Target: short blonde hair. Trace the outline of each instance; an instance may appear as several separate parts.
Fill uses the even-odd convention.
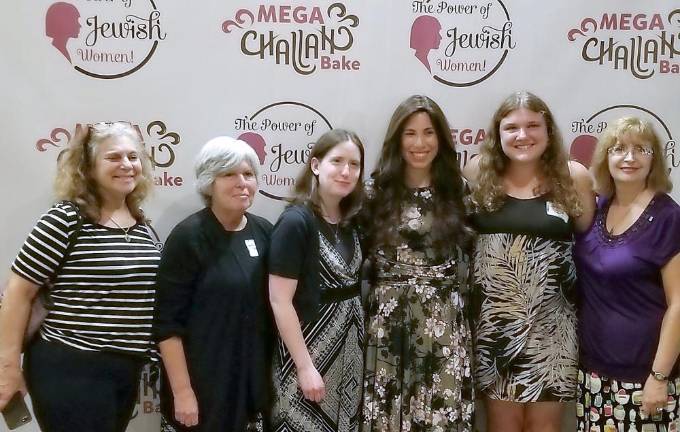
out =
[[[653,151],[651,167],[647,179],[647,187],[654,191],[667,193],[671,191],[672,185],[669,175],[664,150],[661,145],[661,141],[651,123],[636,117],[623,117],[610,123],[599,138],[593,156],[590,170],[594,180],[595,191],[600,195],[610,198],[614,193],[614,183],[609,169],[608,158],[608,150],[614,146],[627,134],[631,134],[636,138],[650,145]]]
[[[83,213],[92,220],[96,222],[100,219],[101,198],[93,176],[95,162],[99,145],[108,138],[127,136],[135,143],[142,166],[142,172],[135,188],[126,198],[127,205],[132,215],[136,220],[141,221],[145,219],[139,204],[148,196],[153,187],[152,165],[151,160],[142,143],[142,138],[137,130],[131,124],[122,122],[91,125],[78,126],[66,149],[60,153],[57,162],[57,176],[55,182],[55,190],[57,199],[75,202]]]

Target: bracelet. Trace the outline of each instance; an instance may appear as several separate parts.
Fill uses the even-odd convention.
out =
[[[650,373],[650,376],[654,378],[656,380],[661,382],[668,381],[668,376],[660,372],[652,370]]]

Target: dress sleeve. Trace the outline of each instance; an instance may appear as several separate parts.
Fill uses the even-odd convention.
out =
[[[58,203],[41,216],[22,246],[12,265],[12,271],[30,282],[41,285],[47,281],[54,273],[64,256],[68,243],[70,234],[77,224],[78,220],[78,211],[72,203]]]
[[[269,254],[269,273],[275,275],[298,280],[302,278],[305,257],[305,253],[310,245],[309,237],[310,230],[301,212],[291,209],[287,209],[281,216],[274,227],[271,237],[271,242]]]
[[[162,341],[173,336],[185,336],[192,301],[201,267],[198,252],[200,248],[198,242],[199,234],[196,227],[188,224],[179,224],[171,233],[165,243],[158,271],[156,287],[156,298],[153,329],[156,341]]]
[[[660,267],[664,267],[673,257],[680,253],[680,207],[674,206],[667,209],[667,213],[656,215],[660,219],[655,232],[655,237],[649,244],[654,246],[652,249],[654,263]]]

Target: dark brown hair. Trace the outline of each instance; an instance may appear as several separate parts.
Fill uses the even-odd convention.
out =
[[[354,190],[340,201],[340,209],[343,223],[354,217],[360,210],[363,198],[364,146],[356,133],[343,129],[333,129],[321,135],[312,148],[305,166],[296,179],[292,203],[308,205],[317,215],[321,215],[320,207],[321,201],[318,190],[318,178],[313,172],[311,166],[312,159],[322,160],[334,147],[342,143],[349,141],[356,145],[360,152],[360,175]]]
[[[438,141],[438,151],[431,167],[431,185],[434,197],[434,215],[432,227],[433,246],[441,252],[455,243],[466,249],[470,247],[472,232],[466,224],[463,200],[464,186],[448,122],[440,107],[429,97],[421,95],[413,95],[405,100],[397,107],[390,120],[377,165],[371,176],[373,181],[373,195],[366,204],[361,220],[370,247],[375,248],[394,243],[400,223],[402,204],[408,197],[409,190],[404,181],[406,165],[401,153],[402,135],[405,125],[414,114],[422,112],[427,113],[434,127]]]

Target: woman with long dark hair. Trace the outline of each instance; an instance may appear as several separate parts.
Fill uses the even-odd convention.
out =
[[[471,431],[474,406],[471,365],[471,335],[468,320],[468,269],[471,232],[466,225],[463,200],[464,184],[458,165],[448,123],[440,107],[427,96],[411,96],[399,105],[391,118],[377,166],[367,184],[367,198],[361,218],[372,267],[368,310],[366,363],[363,420],[364,431],[421,431],[426,430]]]

